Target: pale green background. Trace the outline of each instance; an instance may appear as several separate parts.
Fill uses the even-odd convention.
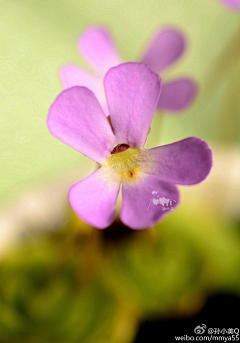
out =
[[[205,87],[211,71],[216,65],[216,59],[223,51],[240,25],[239,15],[227,9],[214,0],[92,0],[1,0],[0,5],[0,81],[1,113],[0,129],[1,139],[0,154],[1,152],[0,169],[1,173],[0,204],[11,201],[22,189],[33,187],[60,176],[66,171],[81,165],[86,160],[78,152],[60,142],[49,134],[46,125],[46,119],[49,107],[61,90],[58,74],[59,67],[69,61],[84,64],[77,52],[76,43],[78,35],[88,25],[98,23],[109,25],[115,37],[120,51],[125,61],[135,60],[141,51],[154,29],[163,24],[171,24],[183,29],[189,40],[189,50],[184,59],[170,71],[170,76],[186,74],[196,77],[201,85],[201,92],[194,106],[188,111],[177,117],[155,117],[148,145],[155,145],[160,142],[169,143],[190,136],[197,135],[204,139],[213,139],[218,125],[218,116],[223,90],[214,91],[215,84]],[[160,140],[158,130],[160,124],[162,129]]]

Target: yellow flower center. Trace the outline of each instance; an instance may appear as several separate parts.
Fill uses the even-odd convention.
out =
[[[141,163],[142,163],[143,151],[136,149],[127,148],[127,150],[117,153],[113,152],[103,166],[108,169],[111,174],[111,178],[118,181],[125,181],[134,182],[139,179],[142,172]]]

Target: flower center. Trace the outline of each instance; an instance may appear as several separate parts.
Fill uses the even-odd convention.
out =
[[[126,144],[119,144],[112,150],[111,154],[115,154],[118,153],[123,152],[130,148],[130,146]]]
[[[131,182],[138,180],[142,171],[141,165],[143,153],[141,150],[136,149],[132,149],[126,144],[119,144],[112,150],[111,155],[103,166],[103,167],[108,168],[111,174],[111,178],[122,181],[123,180]]]

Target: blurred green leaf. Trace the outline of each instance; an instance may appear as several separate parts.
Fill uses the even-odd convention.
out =
[[[127,343],[135,332],[136,321],[133,312],[119,306],[113,294],[106,289],[99,278],[97,269],[93,269],[90,276],[85,276],[86,265],[90,268],[93,257],[89,249],[87,237],[74,235],[69,237],[58,239],[43,239],[25,245],[5,258],[0,265],[0,339],[6,342],[19,342],[44,343],[48,342],[119,343],[119,335],[123,342]],[[119,325],[128,332],[119,334]],[[97,248],[91,235],[90,239],[93,249]],[[128,322],[123,321],[124,314]],[[128,312],[133,320],[129,320]]]
[[[179,312],[189,311],[189,313],[199,310],[208,295],[221,290],[240,293],[240,278],[239,274],[240,262],[240,239],[234,226],[218,219],[214,213],[204,208],[192,208],[185,205],[183,208],[165,218],[163,222],[152,229],[139,232],[135,232],[134,239],[119,245],[110,250],[110,256],[106,256],[106,265],[103,271],[106,278],[121,299],[125,297],[139,308],[142,313],[150,315],[160,313],[164,315]]]
[[[64,343],[131,343],[140,321],[143,317],[189,315],[199,310],[208,296],[220,291],[226,291],[240,295],[240,236],[235,226],[205,205],[194,206],[190,198],[184,200],[179,209],[169,215],[160,223],[149,230],[137,231],[131,230],[120,239],[115,235],[107,238],[105,231],[92,228],[73,215],[64,229],[46,236],[35,236],[7,255],[0,262],[0,339],[5,343],[16,343],[20,342],[39,343],[53,342]],[[117,224],[118,234],[122,224],[115,222],[112,227]]]

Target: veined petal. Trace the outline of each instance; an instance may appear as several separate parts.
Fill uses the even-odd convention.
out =
[[[95,75],[74,64],[66,64],[59,70],[59,74],[60,78],[62,84],[65,89],[70,88],[74,86],[83,86],[90,89],[94,93],[102,107],[107,117],[109,115],[107,106],[103,84],[103,78]]]
[[[186,45],[185,37],[177,28],[173,28],[169,27],[170,28],[166,28],[157,30],[153,38],[147,48],[143,56],[140,61],[148,65],[154,72],[159,72],[168,67],[178,60],[184,52]]]
[[[115,145],[115,137],[109,124],[108,121],[92,91],[84,87],[80,87],[76,86],[63,91],[56,99],[50,109],[47,122],[49,130],[54,136],[93,160],[100,164],[104,163],[111,153],[111,152]]]
[[[145,174],[136,182],[132,184],[127,182],[123,182],[122,189],[123,201],[122,210],[120,216],[123,223],[133,229],[143,229],[148,228],[156,223],[160,220],[167,214],[177,207],[179,200],[179,192],[175,186],[162,181],[158,178],[152,175],[147,175]]]
[[[112,126],[118,142],[128,144],[134,148],[140,148],[144,146],[155,110],[158,102],[161,89],[161,81],[158,75],[153,72],[144,64],[130,62],[123,64],[111,69],[107,74],[104,81],[106,96],[111,119]]]
[[[91,26],[84,31],[79,38],[78,43],[78,48],[80,53],[93,68],[104,74],[112,67],[122,63],[120,56],[109,31],[105,27],[99,26]]]
[[[174,184],[190,185],[199,183],[207,177],[212,167],[212,153],[207,143],[196,137],[192,137],[167,145],[154,148],[147,151],[149,155],[149,163],[143,171],[147,173],[158,176],[162,180]]]
[[[72,186],[69,192],[69,201],[73,209],[79,217],[80,217],[84,220],[91,225],[100,229],[103,229],[109,226],[113,221],[115,217],[115,211],[114,209],[119,191],[120,187],[120,183],[109,180],[105,174],[105,170],[102,169],[104,168],[100,168],[83,180],[76,184]]]
[[[240,11],[240,0],[217,0],[219,1],[230,8],[237,11]]]
[[[158,104],[159,111],[160,110],[172,112],[180,111],[190,105],[194,100],[197,94],[198,86],[194,80],[190,78],[179,78],[181,79],[177,79],[164,83],[163,83],[161,95]]]

